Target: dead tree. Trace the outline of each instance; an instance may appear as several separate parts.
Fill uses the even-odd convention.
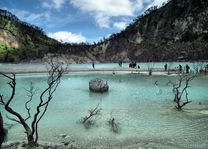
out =
[[[53,95],[57,88],[60,82],[61,77],[63,76],[64,70],[59,64],[52,63],[50,66],[50,69],[48,69],[49,76],[47,82],[47,86],[41,93],[39,99],[39,103],[36,107],[36,111],[33,117],[32,123],[28,124],[26,121],[31,117],[30,109],[27,104],[31,102],[36,91],[35,90],[32,84],[27,92],[28,92],[27,97],[28,95],[29,99],[24,105],[27,112],[27,117],[25,118],[24,119],[23,114],[19,113],[20,112],[14,110],[11,106],[12,101],[15,100],[16,88],[16,76],[14,73],[10,75],[5,74],[0,72],[0,74],[9,79],[8,85],[10,86],[11,90],[12,90],[11,95],[8,99],[5,99],[3,95],[0,94],[0,104],[4,106],[5,110],[17,118],[10,118],[7,116],[10,120],[14,121],[20,124],[24,127],[26,135],[27,135],[28,145],[27,143],[28,148],[35,146],[38,146],[38,125],[40,121],[45,114],[47,110],[49,104],[53,97]]]
[[[201,73],[206,72],[206,66],[204,62],[196,62],[192,63],[192,64],[195,71],[195,73]]]
[[[151,77],[152,73],[155,63],[152,62],[148,62],[147,65],[148,73]]]
[[[119,123],[117,122],[116,121],[114,117],[111,117],[108,121],[109,126],[111,127],[111,131],[115,133],[119,133],[120,131]]]
[[[169,62],[168,66],[167,70],[168,68],[168,75],[170,75],[172,66],[173,64],[173,62]]]
[[[195,77],[196,76],[183,75],[179,75],[179,77],[178,81],[174,83],[175,82],[169,81],[168,84],[172,84],[173,88],[172,90],[174,94],[174,102],[176,102],[176,106],[175,106],[177,110],[181,110],[183,106],[184,107],[187,104],[191,102],[188,97],[188,93],[187,89],[191,86],[189,86],[190,81],[192,81]],[[182,101],[182,97],[185,96],[185,101]]]
[[[99,104],[93,109],[91,109],[87,112],[89,112],[89,115],[84,117],[84,118],[81,119],[81,123],[84,124],[85,128],[89,128],[96,123],[94,121],[96,120],[93,120],[93,118],[101,114],[101,110],[103,109],[99,108]]]

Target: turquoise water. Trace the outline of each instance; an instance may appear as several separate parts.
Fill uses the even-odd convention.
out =
[[[173,95],[171,86],[167,86],[168,80],[177,81],[177,76],[150,76],[138,74],[121,74],[117,75],[107,74],[90,74],[84,73],[82,74],[69,74],[64,76],[61,83],[56,91],[46,114],[40,123],[39,134],[40,132],[40,141],[56,142],[69,141],[79,146],[106,146],[104,147],[124,146],[142,142],[151,142],[174,146],[182,148],[204,149],[208,149],[208,115],[204,114],[185,112],[179,112],[174,109]],[[15,100],[12,104],[15,110],[25,114],[24,103],[27,98],[24,88],[28,88],[31,80],[37,89],[39,94],[46,85],[47,75],[36,75],[28,76],[22,75],[17,77],[17,90]],[[208,111],[208,76],[199,76],[190,83],[189,96],[193,102],[183,109],[188,110],[202,109]],[[95,108],[98,103],[100,108],[102,108],[101,115],[96,120],[96,125],[87,130],[83,125],[78,122],[84,116],[88,115],[88,109]],[[108,93],[101,94],[89,92],[89,81],[97,77],[107,81],[110,87]],[[22,126],[15,124],[9,131],[9,140],[22,140],[26,138]],[[6,84],[8,80],[0,76],[0,93],[4,94],[6,99],[10,92],[9,88]],[[117,134],[112,132],[107,122],[113,116],[118,123],[121,131]],[[33,101],[30,105],[32,107],[38,103],[38,95],[36,95]],[[1,111],[6,123],[9,124],[14,123],[5,118],[5,111]],[[60,137],[61,134],[67,134],[67,138]],[[157,81],[158,86],[155,85],[155,81]]]

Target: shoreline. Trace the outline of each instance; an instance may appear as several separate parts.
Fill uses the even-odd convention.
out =
[[[114,74],[125,73],[135,73],[148,74],[150,70],[146,69],[130,68],[123,67],[105,68],[94,68],[96,69],[91,68],[87,68],[69,67],[63,67],[66,68],[65,73],[69,74],[70,73],[86,73],[84,72],[93,73],[104,73],[106,72]],[[18,74],[43,74],[48,73],[48,71],[46,67],[23,67],[19,68],[15,67],[13,68],[0,68],[0,72],[2,73],[9,74],[13,73]],[[166,71],[162,68],[152,68],[152,74],[155,75],[168,75],[168,71]],[[171,69],[170,71],[169,69],[169,74],[178,74],[178,70],[176,69]]]
[[[62,142],[58,143],[50,142],[39,141],[39,145],[40,146],[31,148],[32,149],[87,149],[109,149],[107,148],[116,149],[137,149],[135,148],[142,149],[149,149],[153,148],[160,149],[179,149],[177,146],[164,144],[153,142],[138,142],[140,141],[133,143],[135,144],[120,146],[101,146],[79,146],[70,142]],[[12,149],[16,148],[27,149],[26,144],[27,141],[25,140],[21,141],[15,140],[17,141],[11,141],[3,143],[2,148],[3,149]]]

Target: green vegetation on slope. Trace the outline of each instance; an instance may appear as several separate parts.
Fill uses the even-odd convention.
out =
[[[33,59],[41,59],[44,55],[45,54],[55,46],[52,46],[59,43],[57,41],[46,36],[44,32],[39,27],[28,24],[29,23],[22,22],[15,16],[9,12],[5,10],[0,10],[0,31],[1,29],[0,35],[3,39],[2,41],[0,40],[1,47],[0,48],[0,62],[16,62],[25,61]]]

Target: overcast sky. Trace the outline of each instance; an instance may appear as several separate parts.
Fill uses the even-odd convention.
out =
[[[142,14],[147,8],[154,5],[161,6],[165,2],[166,4],[167,0],[0,0],[0,8],[5,9],[11,12],[17,16],[21,20],[37,26],[41,27],[47,35],[60,41],[67,42],[88,42],[92,43],[94,40],[95,42],[105,37],[107,37],[113,33],[117,33],[122,30],[138,16]]]

